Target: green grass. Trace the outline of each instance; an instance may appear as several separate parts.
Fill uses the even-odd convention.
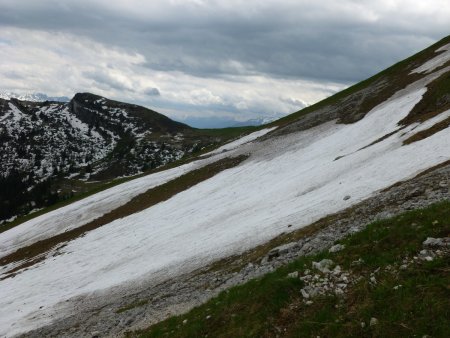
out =
[[[428,237],[441,237],[450,235],[450,202],[441,202],[423,210],[411,211],[391,219],[372,223],[364,230],[341,241],[347,247],[342,251],[332,254],[326,251],[311,257],[304,257],[263,277],[225,291],[205,304],[195,308],[185,315],[172,317],[145,330],[130,334],[130,336],[151,337],[266,337],[284,336],[294,337],[408,337],[428,335],[435,337],[448,337],[450,325],[450,264],[448,256],[431,262],[423,262],[394,274],[385,270],[388,265],[399,265],[404,257],[410,257],[422,250],[422,242]],[[326,296],[316,298],[310,307],[304,304],[300,295],[302,280],[285,277],[289,272],[300,271],[311,267],[311,262],[326,258],[330,258],[346,270],[352,270],[354,275],[366,276],[350,289],[345,298]],[[370,272],[381,268],[377,276],[378,283],[375,287],[368,283]],[[378,318],[379,324],[369,328],[370,317]],[[351,263],[361,258],[365,263],[355,266]],[[393,288],[399,284],[403,285],[397,291]],[[363,329],[361,322],[367,324]]]

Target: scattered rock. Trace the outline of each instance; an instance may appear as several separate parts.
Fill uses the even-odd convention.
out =
[[[298,271],[293,271],[295,272],[288,273],[287,277],[290,278],[298,278],[299,274]]]
[[[361,324],[360,322],[361,328],[365,328],[366,324],[365,322],[361,322]]]
[[[317,269],[318,270],[323,273],[328,273],[330,272],[330,268],[334,265],[334,262],[332,260],[328,259],[324,259],[319,262],[312,262],[312,267]]]
[[[333,245],[329,250],[330,253],[335,253],[340,251],[344,249],[345,247],[345,245],[339,244],[335,244],[337,245]]]
[[[339,296],[344,294],[344,291],[342,289],[338,288],[335,289],[335,293],[338,297]]]
[[[333,270],[332,272],[334,274],[332,275],[339,276],[337,275],[341,274],[342,271],[340,266],[338,264]]]
[[[303,297],[303,298],[308,299],[310,298],[310,295],[303,289],[300,290]]]
[[[292,242],[284,245],[278,246],[280,247],[274,248],[278,250],[280,254],[284,254],[293,249],[299,246],[297,242]]]
[[[270,250],[266,257],[267,257],[267,261],[270,261],[275,258],[280,256],[285,255],[290,252],[299,248],[299,243],[297,242],[292,242],[274,248]]]
[[[352,197],[350,195],[346,195],[343,199],[344,200],[348,200]]]
[[[409,196],[410,197],[417,197],[422,195],[423,193],[423,189],[419,188],[414,188],[414,189],[410,191]]]
[[[432,248],[443,248],[450,247],[450,239],[449,237],[439,238],[435,238],[429,237],[423,242],[423,246],[425,247]]]
[[[187,319],[184,319],[182,323],[184,324],[182,325],[186,325],[188,321]]]
[[[95,331],[91,333],[91,337],[94,338],[98,338],[100,337],[100,333],[99,331]]]
[[[275,248],[270,251],[269,252],[267,256],[269,261],[276,257],[278,257],[280,254],[278,249],[276,248]]]
[[[364,262],[365,261],[361,258],[360,258],[357,260],[352,262],[351,265],[352,266],[358,266],[363,264]]]
[[[370,321],[369,325],[372,326],[374,326],[378,324],[378,319],[374,317],[373,316],[370,320]]]

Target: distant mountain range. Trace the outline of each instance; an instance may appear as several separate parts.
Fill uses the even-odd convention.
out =
[[[53,101],[56,102],[69,102],[71,99],[65,96],[56,97],[52,96],[49,96],[43,93],[37,93],[19,94],[12,92],[10,92],[0,91],[0,98],[3,99],[10,100],[8,99],[14,98],[22,101],[37,102]]]
[[[263,116],[258,118],[254,118],[242,121],[227,117],[218,117],[214,116],[210,117],[188,117],[185,119],[178,119],[178,121],[182,122],[196,128],[227,128],[231,127],[254,126],[260,126],[274,121],[280,118],[285,115],[279,114],[271,116]]]

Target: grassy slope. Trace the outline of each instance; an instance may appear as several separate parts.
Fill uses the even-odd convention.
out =
[[[326,252],[310,257],[304,257],[261,278],[223,292],[217,297],[184,315],[170,318],[143,331],[129,335],[145,337],[257,337],[271,336],[306,337],[346,337],[350,336],[367,337],[404,337],[430,335],[434,337],[447,337],[450,324],[450,263],[448,257],[437,259],[431,262],[424,262],[393,274],[384,269],[389,265],[399,265],[404,257],[412,257],[422,249],[422,242],[428,237],[450,236],[450,202],[443,202],[422,210],[412,211],[388,220],[372,223],[363,231],[340,241],[347,246],[343,251],[333,254]],[[300,293],[303,281],[285,276],[290,272],[301,271],[311,267],[311,262],[329,257],[345,270],[365,277],[351,288],[345,297],[323,296],[314,299],[314,303],[308,306],[303,303]],[[369,282],[370,273],[380,267],[380,271],[377,276],[378,284],[372,287]],[[379,324],[370,328],[368,324],[371,317],[378,318]],[[355,267],[350,264],[361,257],[365,264]],[[403,286],[397,290],[393,288],[399,284]],[[362,327],[360,322],[366,322],[366,327]]]

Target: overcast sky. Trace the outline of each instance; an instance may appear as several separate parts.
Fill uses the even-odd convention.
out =
[[[410,0],[225,0],[221,1],[191,0],[38,0],[0,0],[0,89],[19,93],[42,92],[54,96],[72,96],[77,92],[91,92],[114,99],[141,104],[177,119],[214,117],[242,120],[263,116],[276,116],[293,112],[367,77],[424,48],[450,33],[450,0]]]

